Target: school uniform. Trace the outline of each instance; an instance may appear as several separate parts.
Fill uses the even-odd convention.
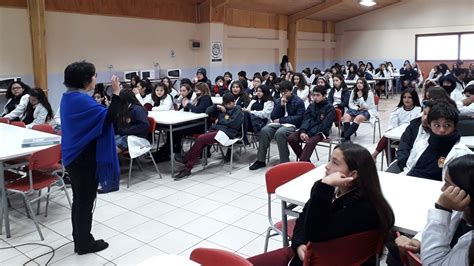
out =
[[[306,109],[309,105],[309,97],[310,89],[307,85],[303,90],[298,89],[298,87],[294,86],[292,93],[292,94],[298,96],[303,101]]]
[[[30,115],[26,114],[26,113],[22,115],[21,120],[22,121],[26,124],[26,128],[27,128],[31,129],[34,125],[45,124],[47,123],[48,110],[40,103],[38,103],[34,108],[34,112]]]
[[[360,77],[355,73],[348,73],[346,77],[345,76],[345,80],[356,80]]]
[[[314,102],[309,105],[305,112],[301,126],[299,131],[292,133],[288,138],[288,143],[301,161],[310,161],[310,158],[318,142],[329,136],[332,124],[336,116],[335,109],[330,102],[326,99],[319,103]],[[306,144],[303,150],[300,145],[301,142],[300,135],[305,132],[310,137],[306,143]]]
[[[149,125],[148,118],[148,112],[141,106],[136,105],[132,103],[129,107],[130,115],[130,122],[125,126],[119,126],[117,121],[114,126],[116,135],[116,144],[120,149],[124,150],[128,148],[127,137],[130,135],[136,136],[142,138],[147,138]]]
[[[281,100],[276,100],[271,116],[271,121],[279,119],[279,124],[271,123],[265,126],[260,132],[259,145],[257,157],[257,161],[265,162],[268,148],[273,138],[275,138],[277,142],[280,158],[280,163],[287,162],[289,161],[289,151],[287,143],[287,137],[292,133],[296,131],[296,129],[300,127],[305,110],[304,102],[298,96],[292,95],[284,106],[281,105]]]
[[[223,86],[219,86],[216,84],[215,84],[212,89],[212,95],[215,96],[216,94],[220,94],[218,95],[222,96],[227,92],[229,91],[227,86],[225,83]]]
[[[359,97],[354,100],[354,93],[357,93],[353,90],[352,89],[349,99],[349,108],[347,112],[350,116],[355,117],[358,115],[362,115],[367,118],[366,119],[370,121],[372,125],[373,125],[378,114],[375,103],[373,94],[370,90],[368,93],[367,99],[364,99],[364,97]],[[367,110],[359,110],[363,108]]]
[[[182,100],[185,98],[186,98],[191,102],[193,102],[196,97],[196,94],[192,91],[190,91],[186,97],[182,97],[180,94],[177,95],[173,97],[174,99],[174,106],[180,111],[184,111],[184,106],[182,106]]]
[[[253,99],[250,103],[247,108],[248,112],[244,112],[245,118],[246,116],[248,126],[251,131],[258,133],[271,119],[271,114],[273,110],[274,106],[274,102],[272,100],[268,100],[264,102],[258,99]]]
[[[250,102],[250,100],[247,93],[246,95],[245,91],[244,93],[240,93],[239,95],[235,95],[233,94],[235,98],[235,104],[241,107],[242,108],[247,108]]]
[[[135,94],[135,95],[137,99],[143,107],[146,103],[147,104],[153,105],[154,103],[152,99],[151,94],[148,94],[144,96],[140,96],[142,95],[139,93],[137,94]]]
[[[24,113],[26,109],[29,102],[29,94],[24,94],[20,99],[16,98],[12,98],[8,99],[8,100],[4,107],[4,110],[1,116],[10,120],[16,120],[20,118]]]
[[[411,68],[408,70],[403,67],[403,68],[400,69],[400,74],[405,76],[401,76],[400,79],[403,81],[407,80],[411,82],[413,81],[417,81],[419,73],[418,72],[418,71],[412,68]]]
[[[451,92],[450,97],[456,104],[457,108],[459,109],[463,107],[463,101],[465,98],[464,93],[463,95],[464,89],[464,83],[456,78],[454,79],[456,82],[455,87],[453,91]]]
[[[152,111],[157,111],[170,110],[174,110],[173,102],[173,98],[170,94],[166,94],[166,96],[158,102],[154,102],[152,109]]]
[[[336,88],[332,88],[328,94],[328,99],[329,103],[333,105],[335,108],[339,108],[340,109],[342,114],[346,113],[345,112],[345,109],[348,108],[350,96],[351,92],[347,89],[340,88],[338,91]]]

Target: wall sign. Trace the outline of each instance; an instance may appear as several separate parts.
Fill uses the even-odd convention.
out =
[[[223,61],[223,45],[221,41],[211,41],[211,62],[217,63]]]

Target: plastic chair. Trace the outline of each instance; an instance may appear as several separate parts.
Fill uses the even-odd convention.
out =
[[[241,130],[241,135],[233,139],[230,139],[229,142],[230,144],[226,146],[221,144],[218,141],[217,143],[222,154],[225,157],[222,147],[231,148],[230,165],[229,175],[230,174],[232,174],[233,165],[233,161],[234,145],[240,143],[242,144],[244,148],[244,152],[246,153],[246,147],[244,143],[243,142],[243,137],[245,133],[244,132],[244,127],[242,123]]]
[[[355,234],[323,242],[308,242],[307,249],[303,266],[311,266],[330,265],[334,266],[361,265],[373,256],[377,254],[377,265],[378,263],[378,254],[382,253],[384,242],[383,236],[377,229]]]
[[[148,117],[149,126],[148,131],[148,133],[151,133],[151,137],[152,141],[151,146],[152,148],[155,147],[155,138],[156,122],[153,117]],[[122,157],[130,160],[129,169],[129,171],[127,183],[127,188],[131,187],[130,186],[131,176],[133,165],[134,158],[131,158],[129,153],[128,150],[127,151],[123,151],[120,155]],[[157,172],[161,180],[162,176],[160,172],[152,154],[151,149],[147,152],[150,157]],[[139,162],[137,159],[137,162],[141,170],[141,167]]]
[[[271,209],[272,197],[278,187],[302,175],[311,170],[315,169],[315,167],[312,163],[308,162],[287,162],[275,166],[271,168],[266,172],[265,176],[266,186],[268,197],[268,218],[270,226],[267,229],[265,241],[264,252],[266,252],[268,248],[268,244],[269,238],[278,235],[282,235],[282,222],[280,221],[274,223],[272,219]],[[297,219],[291,219],[287,222],[288,226],[287,235],[291,239],[296,220]],[[276,232],[275,234],[270,234],[272,230]]]
[[[35,130],[47,133],[54,134],[55,134],[55,132],[52,126],[48,124],[37,124],[32,127],[33,130]]]
[[[327,148],[329,149],[328,154],[328,161],[330,160],[333,147],[339,144],[341,139],[342,115],[343,116],[342,112],[339,108],[335,108],[336,114],[336,116],[334,122],[338,124],[338,135],[335,137],[329,136],[316,144],[315,150],[316,156],[319,162],[319,156],[317,150],[317,146]]]
[[[207,248],[197,248],[192,251],[190,258],[191,260],[200,264],[203,266],[251,266],[254,265],[244,258],[231,252],[223,250]]]
[[[3,117],[0,117],[0,123],[10,124],[10,120]]]
[[[420,259],[417,255],[412,252],[408,250],[403,250],[399,249],[400,258],[403,265],[412,266],[422,266],[421,260]],[[400,232],[395,232],[395,236],[396,238],[400,236],[401,235]]]
[[[380,118],[377,116],[376,116],[373,128],[373,142],[375,145],[375,139],[376,129],[378,126],[379,138],[380,139],[382,135],[381,132]],[[378,110],[379,102],[379,97],[376,95],[374,95],[374,102],[376,106],[377,111]],[[370,123],[369,121],[365,121],[361,123],[365,123],[364,124]]]
[[[21,128],[26,128],[26,124],[24,122],[20,121],[11,121],[10,124],[14,126],[23,127]]]
[[[50,194],[62,190],[65,194],[70,206],[71,206],[71,201],[62,177],[55,174],[56,171],[63,169],[59,162],[61,159],[61,145],[55,145],[55,146],[33,153],[29,159],[28,166],[28,178],[21,178],[23,174],[20,174],[9,172],[9,175],[15,174],[18,177],[15,181],[5,184],[7,191],[11,193],[22,194],[29,215],[32,219],[40,236],[41,240],[45,240],[38,223],[33,213],[31,204],[38,201],[38,208],[39,206],[39,201],[46,196],[47,197],[45,213],[45,218],[47,215]],[[47,187],[47,194],[42,195],[41,190]],[[56,189],[52,190],[53,185],[57,185]],[[37,197],[35,192],[38,192]]]
[[[150,103],[146,103],[145,102],[144,107],[147,111],[151,111],[153,107]]]

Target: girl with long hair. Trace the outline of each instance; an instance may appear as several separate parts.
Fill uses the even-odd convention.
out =
[[[149,104],[153,105],[152,95],[150,94],[146,94],[147,84],[145,81],[141,80],[133,88],[132,92],[134,92],[136,98],[141,105]]]
[[[394,224],[394,214],[382,191],[376,167],[369,152],[363,147],[357,144],[344,143],[337,146],[331,154],[331,158],[326,167],[325,176],[314,183],[310,197],[303,210],[296,222],[293,235],[291,248],[283,248],[247,259],[256,266],[265,265],[283,265],[298,266],[303,265],[307,242],[323,242],[371,230],[378,230],[381,237],[386,237]]]
[[[289,59],[287,55],[283,55],[282,58],[280,65],[280,70],[284,69],[286,72],[293,71],[293,68],[290,62],[289,63]]]
[[[247,122],[247,131],[258,133],[271,119],[271,114],[273,110],[274,104],[273,97],[271,96],[270,87],[266,85],[259,85],[256,89],[255,95],[249,104],[247,108],[243,108],[245,122]]]
[[[359,77],[357,73],[358,69],[356,65],[354,64],[350,64],[347,70],[347,73],[346,80],[357,80]]]
[[[383,78],[391,77],[391,75],[390,71],[388,71],[386,64],[382,63],[378,69],[376,71],[374,75],[374,77],[378,77]],[[385,85],[386,84],[385,80],[380,80],[376,82],[375,86],[375,90],[379,98],[382,92],[386,94],[386,90]]]
[[[331,104],[336,108],[340,109],[342,114],[346,113],[345,112],[345,109],[348,108],[350,96],[351,93],[348,88],[346,84],[342,75],[340,74],[336,74],[333,78],[333,82],[334,86],[330,91],[328,96],[328,100],[330,104]]]
[[[167,93],[171,95],[173,97],[177,95],[178,95],[178,93],[174,87],[173,84],[172,80],[168,77],[166,76],[161,79],[161,82],[165,84],[167,88]]]
[[[165,84],[160,82],[160,83],[156,84],[154,91],[151,96],[153,101],[153,104],[152,111],[173,110],[174,110],[173,103],[173,97],[169,94],[167,92],[167,88]]]
[[[349,108],[342,118],[343,123],[344,135],[344,141],[350,141],[351,136],[358,130],[359,124],[370,119],[375,119],[378,113],[375,105],[374,96],[367,82],[364,78],[359,78],[356,82],[356,84],[354,88],[351,92],[349,103]]]
[[[242,81],[236,81],[232,83],[231,92],[234,96],[236,105],[241,106],[239,107],[245,108],[249,105],[250,101],[250,99],[246,92],[245,91]]]
[[[184,98],[187,98],[189,102],[190,101],[192,102],[195,98],[196,96],[190,84],[186,83],[181,83],[180,89],[178,95],[174,97],[174,103],[176,106],[178,110],[183,110],[183,107],[182,102]]]
[[[29,101],[29,91],[32,89],[27,85],[20,81],[15,81],[10,84],[7,89],[6,93],[7,103],[5,104],[3,112],[1,116],[10,120],[19,120],[20,116],[24,114]]]
[[[293,89],[292,93],[293,95],[297,95],[300,99],[302,99],[305,105],[305,109],[309,104],[309,91],[310,91],[309,87],[306,82],[306,80],[303,74],[301,73],[295,73],[291,81],[292,81],[293,85]]]
[[[38,88],[35,88],[30,90],[29,102],[23,115],[21,119],[26,125],[27,128],[31,128],[35,125],[48,123],[53,117],[53,112],[50,104],[43,90]]]

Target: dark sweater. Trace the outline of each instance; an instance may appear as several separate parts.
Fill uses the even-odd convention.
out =
[[[334,200],[335,187],[325,184],[318,180],[312,188],[310,198],[296,222],[293,234],[292,243],[292,247],[296,255],[296,250],[298,246],[305,244],[309,241],[314,242],[322,242],[378,228],[379,222],[377,213],[373,205],[366,199],[359,196],[356,189]],[[303,265],[297,254],[290,265]]]
[[[129,108],[130,112],[130,122],[125,126],[119,127],[121,126],[116,125],[116,134],[121,136],[128,135],[132,135],[143,138],[147,138],[148,131],[149,125],[148,118],[148,114],[146,110],[141,106],[132,104]]]
[[[240,106],[236,106],[231,109],[226,109],[226,112],[221,112],[218,117],[218,122],[214,125],[210,128],[217,130],[221,130],[231,139],[235,138],[241,134],[241,128],[243,121],[244,117],[243,112]]]
[[[304,102],[298,96],[292,95],[288,100],[286,104],[286,110],[289,116],[285,116],[285,106],[281,106],[281,99],[275,100],[274,108],[271,114],[271,119],[273,120],[278,119],[281,124],[287,123],[292,124],[299,128],[301,124],[305,110]]]
[[[312,137],[319,133],[323,133],[326,137],[329,136],[330,130],[331,127],[336,115],[334,107],[326,100],[319,103],[314,102],[309,105],[304,114],[303,120],[300,129],[300,133],[305,133]]]
[[[409,125],[405,130],[401,137],[398,150],[397,151],[397,163],[400,169],[403,169],[406,165],[406,163],[408,159],[412,148],[418,134],[419,129],[421,124],[421,118],[422,117],[411,120]]]
[[[341,88],[342,89],[341,96],[341,103],[337,105],[344,108],[348,108],[350,97],[351,91],[347,89],[343,89]],[[330,104],[333,104],[334,102],[334,98],[335,88],[332,88],[329,93],[328,96],[328,100]]]
[[[193,105],[190,101],[188,104],[184,109],[184,111],[190,111],[194,113],[205,113],[207,108],[213,104],[211,96],[207,95],[203,95],[202,97],[197,100],[197,104],[195,105]]]

